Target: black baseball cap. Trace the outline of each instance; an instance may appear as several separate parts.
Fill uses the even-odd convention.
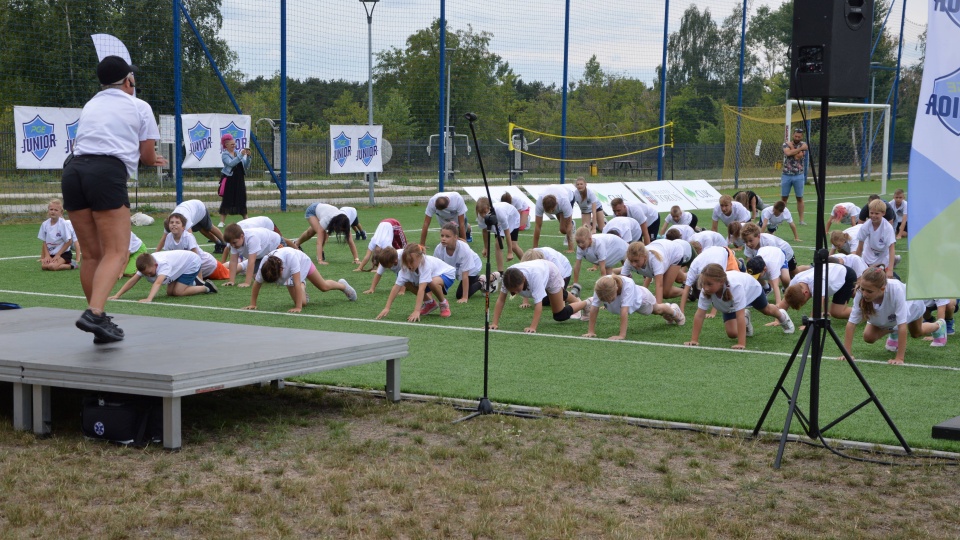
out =
[[[97,67],[97,75],[100,83],[105,85],[115,83],[125,78],[128,74],[137,72],[137,66],[128,63],[121,57],[112,55],[104,58],[99,63]]]
[[[764,271],[766,266],[765,262],[762,257],[758,255],[750,259],[746,264],[746,269],[748,274],[756,278],[761,275]]]

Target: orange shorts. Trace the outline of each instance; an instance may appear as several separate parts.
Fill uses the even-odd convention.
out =
[[[204,279],[221,280],[229,279],[230,275],[228,268],[218,261],[216,270]]]
[[[726,248],[728,252],[728,259],[726,269],[728,271],[739,271],[739,264],[735,255],[735,253],[731,248]]]

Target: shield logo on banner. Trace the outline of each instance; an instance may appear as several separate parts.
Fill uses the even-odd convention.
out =
[[[343,168],[347,158],[351,155],[351,139],[344,134],[342,131],[337,137],[333,139],[334,155],[334,160]]]
[[[376,156],[378,151],[376,138],[371,136],[369,132],[366,132],[365,135],[358,140],[358,150],[357,159],[359,159],[363,162],[365,166],[369,166],[374,156]]]
[[[941,123],[951,132],[955,135],[960,136],[960,113],[957,109],[960,104],[960,100],[952,96],[956,93],[956,88],[960,87],[960,69],[942,77],[935,79],[933,87],[933,92],[937,97],[937,116]]]
[[[74,147],[77,131],[79,119],[73,122],[66,125],[67,135],[68,138],[65,153],[68,154],[72,152]]]
[[[230,134],[236,142],[236,149],[239,150],[246,148],[247,139],[246,138],[246,130],[239,128],[232,120],[229,125],[220,129],[220,137],[222,138],[224,134]]]
[[[22,124],[24,138],[22,152],[31,154],[39,161],[41,162],[51,148],[56,146],[56,138],[54,132],[54,125],[45,121],[38,115],[29,122]]]
[[[649,201],[651,205],[657,206],[659,203],[656,197],[649,191],[645,189],[641,189],[640,191],[643,196]]]
[[[195,156],[198,161],[202,159],[208,149],[212,148],[211,133],[211,129],[198,121],[195,125],[188,130],[189,142],[189,153]]]

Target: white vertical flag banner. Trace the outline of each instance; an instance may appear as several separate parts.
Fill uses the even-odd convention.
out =
[[[72,152],[81,108],[59,108],[14,106],[14,118],[16,142],[16,169],[62,169],[64,160]]]
[[[250,133],[251,125],[251,117],[247,115],[209,114],[188,114],[182,116],[182,130],[185,149],[185,157],[182,168],[223,168],[223,163],[221,157],[222,148],[220,142],[223,135],[229,133],[236,141],[236,151],[251,147]]]
[[[126,46],[117,37],[107,34],[94,34],[91,35],[99,61],[101,61],[108,56],[118,56],[122,58],[129,64],[133,64]]]
[[[330,125],[330,174],[349,173],[383,172],[383,163],[381,150],[382,144],[382,125]]]
[[[941,0],[928,0],[927,44],[920,95],[911,150],[908,180],[909,215],[908,236],[910,260],[907,293],[910,299],[937,298],[955,298],[960,296],[960,275],[957,271],[957,262],[960,258],[960,188],[960,102],[960,21],[958,3]]]

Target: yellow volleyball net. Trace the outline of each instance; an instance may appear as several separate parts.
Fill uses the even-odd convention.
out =
[[[673,130],[673,121],[664,125],[628,133],[618,133],[610,135],[595,135],[581,136],[565,135],[543,132],[512,123],[508,123],[507,138],[510,152],[518,152],[529,157],[552,161],[576,163],[581,162],[597,162],[605,160],[614,160],[636,156],[674,145]],[[559,155],[560,141],[572,141],[568,146],[574,156],[546,155],[546,152],[532,152],[529,148],[537,144],[525,142],[535,137],[542,143],[538,147],[546,149],[555,149]],[[662,129],[666,131],[663,145],[649,142],[658,139],[655,135]],[[524,141],[521,145],[516,134],[518,129],[523,132]]]

